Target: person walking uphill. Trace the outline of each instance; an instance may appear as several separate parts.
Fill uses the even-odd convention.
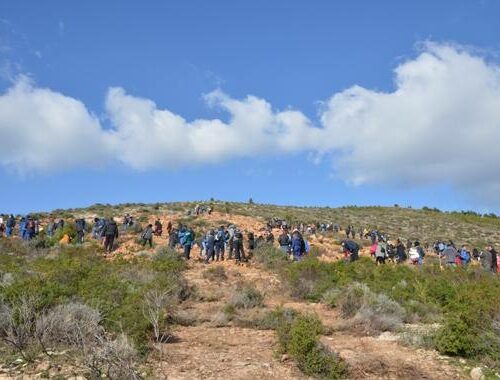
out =
[[[185,227],[182,227],[182,228],[179,233],[179,241],[182,246],[183,246],[184,250],[184,258],[187,260],[191,259],[190,258],[190,254],[192,246],[192,244],[194,240],[194,234],[192,230]]]
[[[349,261],[352,262],[358,260],[359,256],[359,249],[360,249],[359,245],[355,242],[351,240],[344,240],[342,243],[343,252],[347,255],[349,256]]]
[[[281,251],[287,255],[290,253],[291,239],[286,230],[283,230],[281,234],[280,234],[278,238],[278,242],[280,246]]]
[[[215,235],[215,252],[216,260],[219,261],[219,258],[222,262],[224,260],[225,240],[225,235],[224,226],[220,226]]]
[[[144,231],[141,236],[142,241],[141,242],[142,246],[145,246],[148,242],[151,249],[153,246],[153,225],[151,224],[149,224]]]
[[[237,228],[236,228],[234,232],[233,241],[233,248],[235,256],[236,263],[240,263],[244,261],[245,259],[243,243],[243,235],[241,231]]]
[[[299,261],[303,258],[302,257],[306,252],[305,242],[302,236],[298,230],[294,230],[292,234],[291,243],[290,241],[292,256],[293,254],[293,260],[295,261]]]
[[[103,228],[102,233],[104,237],[104,246],[105,250],[109,253],[112,252],[115,238],[118,238],[118,228],[117,224],[114,220],[113,218],[110,218]]]
[[[385,264],[385,261],[388,255],[387,248],[387,244],[384,240],[380,240],[377,245],[377,247],[375,253],[376,263],[379,264]]]
[[[205,263],[208,263],[210,259],[214,262],[215,256],[215,232],[212,230],[210,230],[205,239],[205,248],[206,252],[205,257]]]
[[[14,228],[16,224],[16,220],[14,216],[11,214],[7,220],[6,225],[6,232],[5,232],[7,237],[11,237],[13,233]]]
[[[85,231],[86,223],[84,219],[80,218],[75,221],[75,227],[77,234],[77,241],[79,244],[83,244],[84,240],[84,235]]]

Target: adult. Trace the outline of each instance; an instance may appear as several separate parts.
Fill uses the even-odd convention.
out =
[[[454,246],[453,244],[448,244],[444,249],[442,252],[442,255],[444,259],[446,264],[450,266],[456,266],[456,257],[458,256],[458,252]]]
[[[466,245],[463,245],[459,253],[460,264],[465,266],[469,264],[471,260],[471,255],[469,251],[468,250]]]
[[[387,257],[387,244],[384,240],[380,240],[377,245],[376,251],[375,252],[375,256],[377,265],[384,264]]]
[[[106,223],[104,227],[103,228],[102,234],[104,237],[104,247],[106,252],[108,253],[112,252],[112,251],[114,247],[114,242],[117,237],[118,239],[118,228],[117,224],[113,218],[110,218]]]
[[[425,252],[421,245],[419,241],[415,241],[414,243],[414,247],[417,251],[418,255],[418,265],[423,265],[423,261],[425,256]]]
[[[82,244],[83,244],[86,224],[85,220],[82,218],[78,218],[80,219],[76,219],[75,223],[75,227],[77,234],[77,243]]]
[[[52,237],[54,235],[55,227],[56,227],[55,222],[53,217],[50,217],[47,226],[46,233],[48,237]]]
[[[286,230],[283,230],[280,235],[279,234],[278,241],[279,245],[282,252],[287,255],[290,253],[291,245],[291,238],[287,232]]]
[[[215,252],[216,260],[219,261],[219,258],[222,262],[224,260],[225,240],[225,233],[224,226],[220,226],[216,233],[214,238]]]
[[[255,250],[256,243],[255,242],[255,237],[253,232],[248,232],[247,237],[248,256],[250,259],[253,255],[253,251]]]
[[[243,235],[241,231],[237,228],[234,232],[233,242],[233,246],[235,257],[236,263],[242,263],[245,259],[244,249],[243,244]]]
[[[294,230],[292,234],[290,245],[291,251],[293,258],[294,261],[299,261],[301,260],[303,255],[306,253],[306,249],[305,242],[302,236],[298,230]]]
[[[7,237],[11,237],[16,224],[16,220],[14,216],[11,214],[7,220],[6,225],[6,235]]]
[[[342,248],[344,253],[349,257],[349,261],[352,262],[358,260],[359,256],[359,250],[360,248],[358,244],[352,240],[347,240],[347,239],[342,242]]]
[[[153,226],[152,224],[148,224],[148,225],[146,228],[143,232],[141,236],[142,241],[141,242],[142,246],[144,246],[148,243],[150,248],[154,247],[153,246]]]
[[[404,245],[401,240],[402,239],[397,239],[396,252],[398,263],[402,263],[407,260],[406,250]]]
[[[491,272],[496,273],[497,271],[497,257],[498,255],[496,251],[492,246],[490,243],[487,247],[486,245],[485,251],[482,254],[481,259],[481,263],[484,269]]]
[[[192,230],[185,227],[182,227],[180,231],[179,232],[179,241],[182,246],[184,250],[184,258],[187,260],[191,259],[190,258],[190,254],[192,246],[194,239],[194,233]]]
[[[155,222],[154,227],[154,232],[153,230],[154,235],[160,237],[162,235],[162,231],[163,229],[161,221],[158,218]]]
[[[206,256],[205,261],[207,264],[210,260],[214,261],[215,259],[215,232],[212,230],[210,230],[207,235],[205,239],[205,256]]]

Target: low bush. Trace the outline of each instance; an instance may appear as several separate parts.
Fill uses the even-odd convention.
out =
[[[270,270],[280,270],[289,263],[288,259],[285,253],[275,247],[271,244],[260,244],[253,252],[253,257],[256,262],[262,265],[266,268]]]
[[[51,250],[46,254],[34,256],[27,255],[14,257],[4,260],[12,277],[5,286],[0,286],[0,298],[6,306],[12,309],[25,294],[29,294],[37,300],[34,309],[36,314],[70,302],[82,303],[98,311],[102,317],[101,325],[112,334],[124,333],[141,353],[145,353],[152,338],[158,339],[168,331],[167,316],[162,314],[164,303],[160,303],[155,310],[162,309],[161,313],[144,313],[155,299],[147,295],[168,293],[168,303],[184,300],[190,295],[191,291],[182,275],[185,263],[169,251],[161,252],[152,260],[139,258],[129,261],[118,259],[109,262],[100,255],[96,255],[91,246],[67,246]]]
[[[358,330],[370,334],[386,331],[394,331],[401,327],[405,314],[404,308],[384,294],[377,294],[372,292],[366,285],[358,283],[353,283],[342,290],[338,300],[342,318],[351,318],[353,326]]]
[[[278,339],[280,352],[289,354],[296,363],[300,370],[304,372],[306,375],[328,379],[338,379],[347,376],[347,365],[338,355],[319,342],[319,337],[323,330],[320,320],[315,315],[299,315],[293,321],[282,318],[277,329]]]
[[[236,308],[248,309],[260,306],[262,305],[264,297],[253,285],[245,284],[236,288],[230,300],[230,304]]]
[[[203,272],[202,276],[210,281],[215,282],[221,282],[227,280],[227,276],[225,270],[223,266],[217,265],[219,266],[214,266],[210,267]]]

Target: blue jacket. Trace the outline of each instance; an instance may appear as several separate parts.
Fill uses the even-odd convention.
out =
[[[305,245],[302,237],[298,235],[293,235],[291,241],[291,249],[294,255],[299,256],[301,256],[304,252],[304,247]]]

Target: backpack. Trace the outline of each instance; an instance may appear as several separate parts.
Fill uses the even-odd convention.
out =
[[[217,233],[215,237],[215,241],[219,242],[224,241],[224,235],[225,235],[223,231],[222,230],[218,230],[220,231],[217,231]]]
[[[460,257],[461,261],[465,264],[467,264],[469,263],[471,258],[469,252],[465,250],[462,250],[460,253]]]
[[[414,261],[418,261],[420,257],[418,250],[416,247],[411,247],[409,251],[409,256],[410,260]]]

